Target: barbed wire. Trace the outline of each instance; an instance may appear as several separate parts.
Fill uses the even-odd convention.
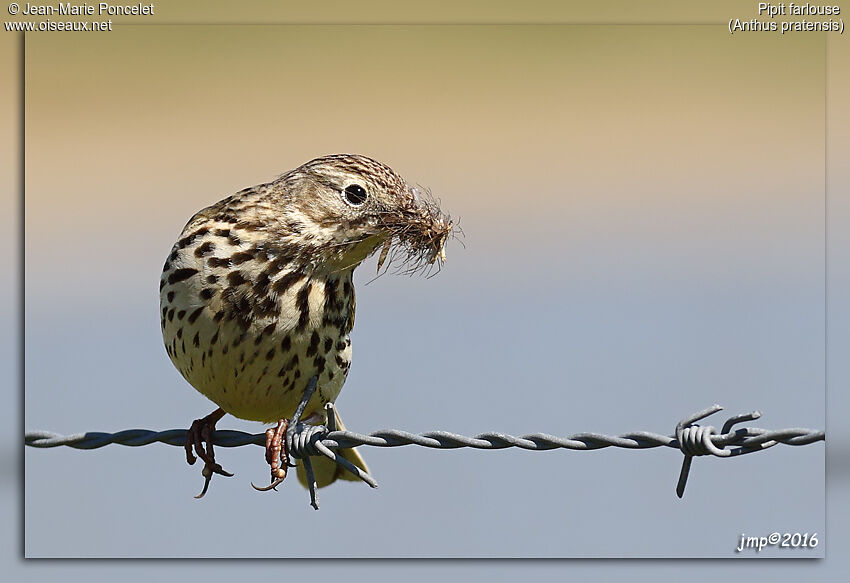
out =
[[[437,449],[470,448],[492,450],[512,448],[534,451],[561,449],[585,451],[614,447],[629,449],[672,448],[682,451],[684,458],[676,489],[679,498],[683,496],[693,457],[704,455],[727,458],[765,450],[778,444],[799,446],[825,440],[825,431],[804,428],[792,428],[773,430],[751,427],[733,428],[737,424],[758,419],[761,415],[759,411],[730,417],[719,432],[712,426],[700,426],[695,423],[723,409],[715,405],[678,421],[673,436],[644,431],[631,432],[616,436],[594,433],[579,433],[564,437],[538,433],[516,436],[495,432],[482,433],[471,437],[444,431],[433,431],[417,434],[395,429],[376,431],[368,435],[336,429],[333,404],[326,405],[328,426],[313,426],[299,422],[302,406],[293,418],[286,434],[286,444],[290,455],[303,461],[310,486],[311,505],[318,510],[318,496],[309,456],[323,456],[331,459],[374,488],[378,483],[367,473],[338,455],[333,450],[359,446],[390,447],[413,445]],[[117,444],[134,447],[157,443],[184,447],[189,430],[173,429],[160,432],[142,429],[131,429],[114,433],[92,432],[64,435],[48,431],[34,431],[25,433],[25,445],[37,448],[49,448],[63,446],[86,450]],[[224,447],[266,444],[266,433],[253,434],[231,430],[215,430],[211,436],[214,445]],[[306,404],[315,388],[315,382],[311,382],[301,403]]]

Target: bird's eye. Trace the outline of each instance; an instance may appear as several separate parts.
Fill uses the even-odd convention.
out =
[[[365,203],[368,195],[365,189],[358,184],[352,184],[344,188],[343,194],[346,201],[353,206],[359,206]]]

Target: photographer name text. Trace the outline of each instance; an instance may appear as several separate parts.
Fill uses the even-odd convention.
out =
[[[121,5],[101,2],[96,4],[78,4],[68,3],[46,4],[33,4],[25,3],[19,13],[23,15],[46,16],[107,16],[146,16],[155,14],[153,3],[147,4]]]

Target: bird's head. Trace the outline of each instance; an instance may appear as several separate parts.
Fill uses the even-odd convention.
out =
[[[380,248],[378,270],[391,255],[402,271],[413,272],[440,264],[445,260],[445,245],[454,228],[453,220],[440,209],[438,202],[419,188],[409,186],[404,179],[387,166],[368,157],[350,154],[342,154],[317,158],[284,175],[274,184],[284,197],[285,217],[281,228],[288,229],[290,237],[297,237],[298,243],[310,249],[317,264],[334,270],[354,267]]]

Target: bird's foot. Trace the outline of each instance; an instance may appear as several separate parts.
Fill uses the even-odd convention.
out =
[[[211,478],[215,473],[229,478],[234,475],[226,471],[215,461],[212,434],[215,429],[215,425],[226,413],[220,408],[203,418],[196,419],[188,430],[185,447],[187,461],[191,466],[199,458],[205,463],[202,473],[205,480],[203,489],[195,498],[202,498],[207,491]]]
[[[266,491],[274,489],[285,479],[288,467],[294,467],[290,465],[288,451],[286,446],[285,435],[289,423],[287,419],[280,419],[276,427],[266,430],[265,458],[271,469],[271,482],[269,486],[261,487],[251,484],[255,489],[261,491]]]
[[[256,490],[265,491],[274,489],[285,479],[288,467],[295,467],[289,460],[289,454],[287,442],[287,433],[295,431],[298,426],[299,421],[307,423],[322,419],[322,415],[312,414],[305,419],[301,419],[307,404],[316,388],[318,376],[313,376],[310,380],[303,396],[291,419],[280,419],[275,428],[271,428],[266,431],[266,460],[271,469],[271,482],[269,486],[261,487],[251,484]],[[309,459],[305,458],[304,462],[307,468],[310,468]]]

